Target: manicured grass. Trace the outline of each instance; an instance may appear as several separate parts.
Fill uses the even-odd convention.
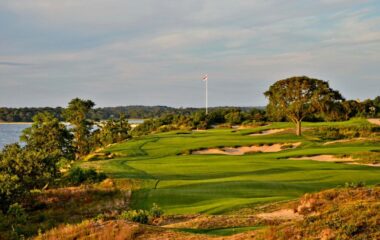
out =
[[[106,150],[118,154],[117,158],[109,160],[101,160],[82,163],[83,167],[94,167],[114,178],[124,178],[141,179],[143,188],[134,191],[132,195],[132,207],[148,209],[155,203],[162,207],[168,214],[203,213],[216,214],[229,212],[239,208],[277,201],[293,199],[298,197],[307,192],[313,192],[342,185],[347,182],[365,182],[369,184],[380,183],[380,168],[373,167],[309,161],[295,161],[287,160],[288,157],[323,154],[348,154],[367,151],[380,150],[380,142],[360,142],[323,145],[320,140],[306,131],[302,137],[295,136],[292,129],[273,135],[249,136],[250,133],[259,132],[266,129],[279,128],[293,128],[292,123],[273,123],[272,125],[251,129],[238,130],[226,129],[216,129],[199,132],[173,132],[150,135],[120,144],[115,145]],[[276,153],[257,153],[241,156],[203,155],[186,155],[189,151],[204,148],[231,146],[241,146],[257,144],[285,143],[302,142],[300,147]],[[368,124],[367,120],[355,119],[347,122],[327,123],[306,123],[302,126],[309,128],[323,126],[344,126]]]

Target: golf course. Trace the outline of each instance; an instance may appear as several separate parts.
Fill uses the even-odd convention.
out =
[[[98,155],[79,163],[82,168],[94,168],[98,171],[103,172],[119,184],[133,184],[130,203],[131,209],[148,209],[155,203],[161,207],[166,214],[228,214],[243,209],[279,202],[284,202],[296,199],[305,194],[352,184],[373,185],[380,182],[380,168],[377,162],[369,162],[364,159],[369,155],[380,152],[380,137],[375,133],[365,138],[359,137],[335,141],[330,141],[319,137],[315,130],[325,127],[352,128],[377,127],[363,118],[355,118],[348,121],[335,122],[303,123],[303,136],[295,136],[294,124],[285,122],[276,122],[254,127],[217,128],[206,130],[173,131],[142,136],[122,143],[115,144],[98,151]],[[255,146],[255,150],[239,152],[239,148]],[[317,162],[312,158],[316,156],[323,156]]]

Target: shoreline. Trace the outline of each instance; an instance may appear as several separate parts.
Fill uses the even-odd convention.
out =
[[[6,124],[20,125],[33,124],[33,122],[0,122],[0,125],[8,125]]]

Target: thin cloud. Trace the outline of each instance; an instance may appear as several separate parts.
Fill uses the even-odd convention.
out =
[[[16,66],[14,67],[21,66],[30,66],[33,64],[28,63],[12,62],[0,61],[0,65],[7,66]]]

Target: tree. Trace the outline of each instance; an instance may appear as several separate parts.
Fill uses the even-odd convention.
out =
[[[83,156],[89,153],[90,149],[89,139],[93,123],[89,119],[88,121],[88,116],[90,112],[95,105],[91,100],[84,100],[76,98],[69,102],[68,107],[64,110],[63,115],[67,121],[72,125],[72,130],[74,134],[73,146],[74,146],[76,153],[76,160]]]
[[[0,154],[0,206],[2,211],[5,212],[10,204],[20,201],[24,201],[26,196],[32,189],[36,189],[44,187],[56,177],[57,173],[57,167],[51,164],[57,163],[37,149],[38,150],[34,150],[19,146],[18,144],[12,144],[4,147],[4,148]]]
[[[237,110],[235,111],[231,111],[225,115],[225,119],[227,123],[234,124],[240,124],[242,121],[242,116],[241,111]]]
[[[264,94],[269,100],[269,103],[267,107],[268,115],[276,117],[286,117],[296,124],[296,133],[299,137],[301,134],[301,123],[304,118],[313,114],[318,113],[328,114],[332,109],[335,104],[344,100],[340,93],[330,88],[328,82],[304,76],[300,76],[298,77],[293,77],[278,81],[271,86]]]
[[[46,112],[42,112],[44,113],[39,113],[33,117],[33,123],[31,127],[24,130],[20,138],[20,140],[26,143],[26,151],[32,151],[37,152],[43,157],[45,165],[45,170],[56,176],[59,172],[57,165],[58,161],[62,159],[72,159],[74,154],[72,146],[72,141],[73,137],[71,133],[67,130],[66,126],[62,123],[50,113]]]
[[[125,117],[125,115],[121,114],[119,118],[120,119],[111,119],[106,121],[99,124],[99,128],[94,135],[95,138],[99,141],[101,146],[106,146],[110,144],[121,142],[131,137],[130,136],[131,127],[128,121]]]
[[[19,158],[21,150],[21,147],[17,144],[13,144],[11,145],[6,145],[0,153],[0,207],[2,212],[6,212],[10,204],[18,199],[26,192],[24,185],[20,183],[23,177],[22,173],[24,172],[23,169],[25,166],[20,164]]]

